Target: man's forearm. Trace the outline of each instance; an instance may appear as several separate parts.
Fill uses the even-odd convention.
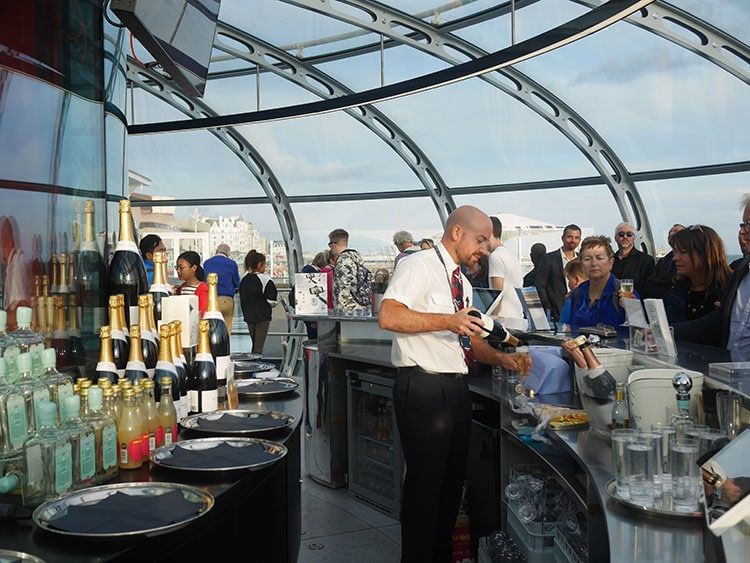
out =
[[[502,353],[491,346],[483,338],[477,337],[471,337],[473,353],[476,359],[483,364],[492,365],[496,365],[500,362],[499,358]]]
[[[392,299],[386,299],[382,302],[379,317],[379,325],[381,329],[402,333],[418,333],[444,330],[448,330],[448,319],[452,316],[447,314],[433,313],[426,313],[414,311],[397,301]]]

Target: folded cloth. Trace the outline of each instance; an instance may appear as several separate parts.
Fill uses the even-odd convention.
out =
[[[532,367],[529,375],[523,384],[532,389],[538,394],[551,394],[568,392],[572,389],[570,367],[566,361],[556,355],[545,350],[543,351],[532,348],[530,352],[532,359]]]
[[[184,521],[197,513],[203,506],[203,502],[193,502],[186,500],[180,491],[176,490],[153,496],[133,495],[118,492],[92,504],[69,506],[66,514],[51,521],[50,526],[56,529],[73,533],[93,533],[108,534],[134,532],[162,527]]]
[[[172,456],[161,460],[162,464],[179,468],[200,469],[212,469],[244,467],[280,458],[266,450],[262,443],[253,443],[248,445],[234,446],[227,443],[222,443],[215,447],[203,449],[189,449],[176,445],[172,452]]]
[[[288,420],[286,417],[280,418],[276,418],[269,413],[260,413],[247,416],[240,416],[224,414],[217,419],[198,418],[197,425],[200,429],[209,431],[218,432],[271,429],[285,426]]]

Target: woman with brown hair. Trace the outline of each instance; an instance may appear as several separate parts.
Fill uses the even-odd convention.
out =
[[[673,235],[674,260],[676,273],[674,286],[663,297],[665,308],[670,324],[700,318],[719,307],[725,286],[731,274],[722,240],[712,228],[702,225],[693,225]]]
[[[267,336],[272,316],[272,309],[277,303],[277,289],[270,277],[266,274],[266,259],[265,255],[254,250],[250,250],[244,259],[244,266],[247,273],[241,280],[239,291],[242,313],[252,339],[252,353],[261,353]]]

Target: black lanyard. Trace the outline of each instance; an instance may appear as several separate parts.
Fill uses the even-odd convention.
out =
[[[459,299],[453,297],[453,283],[451,279],[451,274],[448,273],[447,266],[441,254],[436,246],[433,247],[440,261],[443,266],[451,295],[454,307],[454,311],[457,312],[462,308],[458,305],[463,305]],[[461,278],[460,267],[459,268],[459,280],[461,281],[462,289],[463,294],[463,279]],[[468,299],[466,305],[468,308]]]

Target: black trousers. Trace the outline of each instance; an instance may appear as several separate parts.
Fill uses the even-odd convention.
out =
[[[402,563],[450,562],[452,550],[452,532],[458,511],[466,466],[471,423],[471,400],[465,377],[424,372],[418,368],[399,369],[393,392],[395,414],[404,452],[406,467],[401,513]]]

